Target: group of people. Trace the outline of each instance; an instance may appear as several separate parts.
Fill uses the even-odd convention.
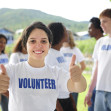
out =
[[[111,62],[111,9],[106,9],[102,11],[99,16],[100,22],[100,24],[101,28],[99,28],[95,25],[95,21],[91,22],[94,24],[90,25],[90,29],[92,26],[94,30],[94,26],[97,31],[97,33],[95,30],[95,34],[93,33],[97,41],[96,43],[92,57],[94,60],[94,67],[92,73],[93,73],[92,76],[90,86],[84,101],[85,105],[88,104],[89,108],[88,110],[91,111],[111,111],[111,82],[110,84],[111,78],[111,70],[110,66]],[[103,36],[103,31],[105,35],[105,37],[101,37]],[[91,30],[89,29],[90,34],[91,34]],[[93,90],[96,89],[96,91]],[[102,27],[102,31],[101,29]]]
[[[22,111],[26,110],[31,111],[29,110],[38,111],[45,111],[43,110],[52,111],[56,110],[59,111],[68,111],[66,110],[74,111],[75,106],[73,104],[74,101],[70,98],[70,93],[73,92],[81,92],[85,91],[86,87],[86,81],[82,74],[82,71],[80,67],[75,64],[76,57],[73,55],[71,60],[70,65],[67,65],[64,56],[61,54],[60,49],[62,46],[63,42],[67,42],[68,40],[68,35],[67,31],[65,27],[62,23],[52,23],[47,26],[45,25],[41,22],[34,22],[23,31],[22,35],[19,39],[15,46],[12,54],[10,57],[9,62],[8,64],[4,66],[3,63],[0,65],[1,69],[0,80],[0,93],[3,95],[9,95],[9,110],[14,111]]]
[[[0,33],[0,66],[1,70],[0,75],[0,85],[1,101],[2,111],[8,111],[7,104],[10,111],[43,111],[77,111],[76,107],[77,103],[78,93],[85,91],[87,84],[85,79],[82,73],[85,69],[84,57],[80,50],[77,48],[71,31],[67,29],[62,23],[56,22],[51,23],[47,26],[41,22],[34,22],[25,29],[24,30],[21,36],[17,42],[15,46],[8,62],[8,57],[4,52],[7,41],[6,37]],[[84,101],[84,105],[88,104],[88,111],[111,111],[110,103],[111,99],[110,76],[111,71],[110,67],[111,45],[111,29],[110,31],[111,23],[111,9],[107,9],[102,11],[99,18],[95,18],[95,17],[90,20],[89,29],[89,35],[96,38],[97,42],[95,46],[93,55],[94,61],[94,65],[92,73],[91,82],[89,89]],[[103,31],[107,36],[103,38]],[[7,102],[9,97],[9,103]]]

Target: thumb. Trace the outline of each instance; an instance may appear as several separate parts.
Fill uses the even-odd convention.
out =
[[[2,74],[6,75],[6,69],[4,65],[2,64],[0,64],[1,72]]]
[[[70,66],[74,66],[75,64],[76,59],[76,55],[73,55],[71,61]]]

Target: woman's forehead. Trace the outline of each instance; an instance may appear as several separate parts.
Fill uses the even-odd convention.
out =
[[[33,38],[31,37],[36,38],[38,37],[43,38],[48,38],[47,34],[44,30],[40,29],[35,29],[30,33],[29,37]]]

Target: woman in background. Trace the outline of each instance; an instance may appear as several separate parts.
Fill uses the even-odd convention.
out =
[[[62,23],[58,22],[53,22],[49,24],[48,27],[51,31],[53,35],[53,40],[51,46],[51,47],[47,56],[46,57],[46,63],[52,66],[57,66],[64,69],[69,73],[69,66],[67,66],[66,61],[63,55],[62,53],[61,55],[60,49],[62,46],[63,42],[69,41],[68,40],[68,34],[66,28]],[[76,111],[74,104],[73,106],[73,101],[71,101],[70,94],[69,92],[61,92],[58,97],[56,108],[56,110],[54,111]]]
[[[9,55],[5,54],[5,49],[7,41],[7,39],[5,35],[1,34],[0,35],[0,64],[5,64],[3,65],[8,64],[8,56]],[[2,111],[8,111],[8,98],[6,96],[2,95],[1,96],[1,105]]]
[[[15,46],[13,50],[13,52],[10,57],[9,64],[15,64],[20,62],[27,61],[28,55],[26,50],[23,46],[22,42],[22,38],[20,37],[19,37]]]
[[[78,64],[79,62],[82,71],[84,71],[86,66],[85,67],[84,57],[79,48],[77,48],[75,44],[73,35],[71,31],[69,30],[67,30],[69,35],[69,39],[68,42],[64,42],[63,45],[63,46],[60,50],[63,54],[65,58],[68,65],[70,65],[70,62],[73,55],[76,55],[76,63]],[[73,98],[76,104],[77,107],[77,105],[78,93],[72,93]]]

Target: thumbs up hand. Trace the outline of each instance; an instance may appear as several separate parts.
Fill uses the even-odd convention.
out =
[[[3,64],[0,64],[0,70],[1,68],[0,77],[0,93],[4,93],[7,92],[7,91],[9,87],[9,80],[10,80],[6,72],[6,69]]]
[[[76,57],[77,56],[73,55],[72,58],[70,65],[70,66],[69,70],[71,79],[73,82],[77,82],[80,81],[82,73],[81,68],[79,66],[75,65]]]

